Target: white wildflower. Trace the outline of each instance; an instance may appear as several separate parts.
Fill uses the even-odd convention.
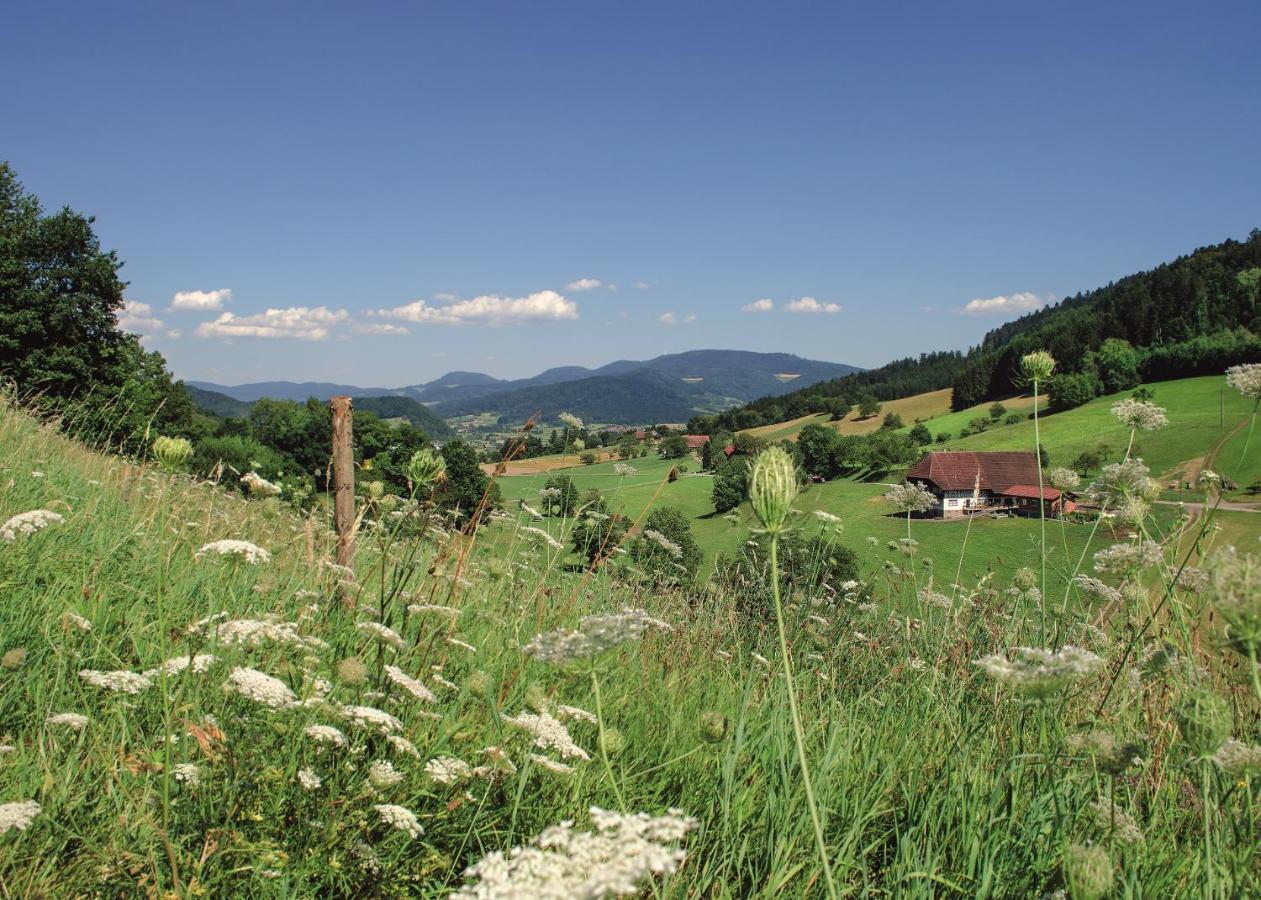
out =
[[[432,676],[434,682],[445,688],[452,690],[459,690],[460,686],[446,678],[442,675],[440,671],[435,671]]]
[[[329,645],[320,639],[300,634],[298,622],[274,622],[265,620],[239,619],[220,623],[214,631],[219,642],[228,646],[242,645],[257,646],[267,641],[312,649],[326,649]],[[190,633],[204,633],[206,626],[214,623],[202,621],[190,627]]]
[[[619,613],[586,616],[581,619],[577,631],[560,630],[538,635],[522,649],[525,654],[541,661],[559,663],[591,657],[626,642],[639,639],[650,626],[668,630],[672,627],[668,624],[647,614],[644,610],[628,608]]]
[[[893,504],[900,510],[907,512],[924,512],[935,507],[937,503],[935,496],[918,484],[913,484],[908,482],[894,487],[884,495],[884,499]]]
[[[304,734],[319,743],[326,744],[339,748],[345,745],[346,739],[343,733],[336,727],[319,724],[309,724],[304,730]]]
[[[151,686],[152,682],[150,678],[142,674],[124,670],[110,671],[82,670],[78,673],[82,680],[96,687],[126,694],[137,694]]]
[[[1168,426],[1169,422],[1164,409],[1152,403],[1131,398],[1126,398],[1115,403],[1111,408],[1112,414],[1118,418],[1123,425],[1133,430],[1146,431],[1153,431]]]
[[[411,741],[399,735],[387,735],[386,740],[389,745],[397,751],[415,758],[419,759],[420,755],[419,751]]]
[[[234,667],[229,674],[226,688],[239,694],[248,699],[273,709],[282,709],[294,706],[296,697],[286,684],[280,680],[257,670],[245,667]]]
[[[528,759],[540,767],[552,773],[569,775],[574,773],[575,769],[573,767],[543,755],[532,752],[528,754]]]
[[[440,756],[428,761],[425,766],[425,773],[433,783],[442,786],[451,786],[472,777],[472,768],[463,760],[448,756]]]
[[[1162,547],[1154,541],[1141,540],[1135,543],[1123,543],[1115,544],[1094,554],[1094,568],[1096,572],[1107,573],[1126,574],[1153,567],[1161,563],[1163,559]]]
[[[471,644],[453,637],[446,637],[446,643],[450,646],[461,648],[473,653],[477,653],[477,648]]]
[[[522,510],[534,520],[541,520],[544,518],[543,514],[521,500],[520,506]]]
[[[200,558],[208,554],[215,554],[221,556],[237,556],[250,565],[269,562],[271,558],[270,552],[248,541],[226,539],[205,544],[196,552],[196,556]]]
[[[282,493],[282,487],[265,479],[257,473],[252,471],[241,477],[241,483],[245,485],[250,495],[264,498],[278,496]]]
[[[7,542],[14,542],[18,536],[35,534],[35,532],[51,525],[64,522],[64,517],[58,513],[43,509],[38,509],[15,515],[0,525],[0,540]]]
[[[398,650],[405,650],[407,645],[403,638],[395,631],[382,623],[369,621],[357,622],[357,628],[385,644]]]
[[[177,763],[172,768],[172,776],[178,782],[184,783],[189,787],[196,787],[200,785],[201,781],[201,770],[196,764],[188,763]]]
[[[12,829],[22,830],[26,829],[41,811],[41,807],[36,801],[20,801],[0,804],[0,835],[5,834]]]
[[[997,654],[977,659],[974,663],[996,679],[1019,693],[1037,698],[1053,695],[1079,680],[1093,674],[1103,667],[1105,660],[1089,651],[1069,645],[1053,652],[1040,648],[1022,647],[1016,649],[1013,660]]]
[[[424,831],[417,818],[413,812],[405,807],[392,804],[377,804],[373,806],[384,823],[407,834],[410,838],[418,838],[422,836]]]
[[[65,726],[77,732],[82,730],[89,723],[89,718],[85,715],[74,713],[59,713],[46,717],[46,724],[51,725]]]
[[[544,529],[527,525],[520,530],[535,537],[553,549],[559,551],[565,549],[565,545],[556,539]]]
[[[680,559],[682,556],[682,549],[678,544],[672,541],[659,531],[652,529],[647,529],[642,532],[642,537],[654,543],[675,559]]]
[[[398,772],[388,760],[375,760],[369,765],[368,779],[372,786],[381,789],[392,787],[402,782],[404,777],[402,773]]]
[[[301,787],[307,791],[311,791],[319,789],[323,784],[322,780],[314,770],[310,767],[304,767],[297,772],[297,778]]]
[[[576,707],[561,704],[556,707],[558,718],[562,721],[567,721],[571,719],[575,719],[589,722],[591,724],[598,724],[597,717],[592,713],[586,710]]]
[[[1082,591],[1092,594],[1109,603],[1119,602],[1122,598],[1120,591],[1093,577],[1083,574],[1079,574],[1073,578],[1073,583]]]
[[[1049,480],[1052,485],[1062,491],[1070,491],[1079,487],[1081,483],[1081,477],[1077,472],[1071,469],[1063,467],[1055,467],[1049,474]]]
[[[816,509],[813,513],[816,519],[822,522],[832,524],[838,524],[842,522],[841,517],[821,509]]]
[[[637,474],[636,468],[627,464],[618,462],[613,465],[613,471],[618,475],[622,477],[630,477]]]
[[[93,627],[90,621],[78,614],[72,611],[67,611],[62,618],[67,624],[84,632],[91,632]]]
[[[360,727],[377,730],[383,734],[387,734],[401,731],[403,726],[400,720],[392,715],[370,706],[347,705],[342,708],[342,714],[353,724]]]
[[[577,416],[567,412],[561,412],[558,416],[559,421],[570,428],[579,429],[583,428],[583,420]]]
[[[1228,385],[1239,391],[1245,396],[1255,400],[1261,400],[1261,363],[1251,363],[1232,366],[1226,370],[1226,380]]]
[[[535,746],[541,749],[554,749],[564,758],[577,758],[585,761],[590,760],[590,755],[574,742],[564,724],[546,712],[538,713],[523,711],[516,717],[503,716],[504,723],[524,730],[533,736]]]
[[[409,676],[397,666],[386,665],[385,672],[390,681],[403,689],[417,699],[426,702],[436,702],[436,697],[422,682]]]
[[[157,679],[163,676],[172,677],[177,675],[189,668],[195,674],[201,674],[207,671],[215,661],[215,656],[208,654],[197,654],[187,656],[175,657],[166,661],[157,668],[146,670],[143,675],[151,679]]]
[[[660,818],[641,813],[627,815],[591,807],[590,814],[594,832],[573,831],[573,823],[566,821],[546,829],[529,845],[504,852],[494,851],[466,870],[465,876],[478,881],[453,894],[451,900],[479,900],[497,897],[527,897],[545,900],[641,895],[645,879],[674,873],[687,855],[678,845],[697,822],[674,809]]]
[[[1213,758],[1225,772],[1234,777],[1240,777],[1261,774],[1261,746],[1250,745],[1234,738],[1229,738],[1216,752]]]

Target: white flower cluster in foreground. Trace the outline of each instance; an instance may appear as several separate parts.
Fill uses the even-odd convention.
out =
[[[1136,543],[1123,543],[1115,544],[1094,554],[1094,568],[1096,572],[1124,574],[1153,567],[1161,563],[1163,559],[1162,547],[1154,541],[1142,540]]]
[[[357,726],[378,731],[383,734],[389,734],[403,730],[403,723],[396,717],[381,710],[368,706],[347,705],[342,708],[342,714],[353,724]]]
[[[594,832],[575,831],[570,820],[545,829],[529,846],[491,853],[465,871],[465,876],[478,881],[453,894],[451,900],[488,900],[492,898],[533,898],[537,900],[596,900],[600,898],[642,894],[642,882],[649,877],[673,874],[687,855],[679,845],[697,822],[674,809],[666,815],[655,817],[642,813],[627,815],[591,807],[590,814]]]
[[[657,545],[672,557],[679,560],[682,556],[682,550],[678,544],[672,541],[659,531],[652,529],[643,530],[642,537]]]
[[[82,730],[87,725],[89,721],[88,717],[81,714],[73,713],[59,713],[48,716],[46,720],[46,724],[64,726],[77,732]]]
[[[370,621],[364,621],[357,624],[358,629],[397,650],[405,650],[407,645],[405,641],[395,630],[381,623]]]
[[[44,509],[38,509],[16,515],[4,522],[0,527],[0,540],[7,542],[14,542],[18,536],[29,535],[48,526],[64,522],[64,518],[60,514]]]
[[[913,484],[908,482],[894,487],[884,495],[885,499],[904,512],[924,512],[935,507],[937,503],[935,496],[918,484]]]
[[[434,784],[441,786],[451,786],[472,777],[472,769],[467,762],[459,758],[447,756],[440,756],[428,761],[425,766],[425,773]]]
[[[339,748],[345,745],[346,739],[343,733],[336,727],[319,724],[309,724],[304,730],[304,734],[321,744],[327,744]]]
[[[399,667],[392,665],[386,665],[384,669],[387,676],[390,680],[415,698],[425,702],[436,702],[436,697],[422,682],[409,676]]]
[[[229,674],[229,680],[225,687],[253,701],[273,709],[283,709],[293,706],[296,702],[296,697],[285,683],[267,674],[245,667],[235,667]]]
[[[1240,391],[1244,396],[1254,399],[1261,400],[1261,363],[1252,363],[1233,366],[1226,370],[1226,378],[1228,385]]]
[[[108,671],[88,670],[80,670],[79,675],[82,680],[96,687],[116,692],[130,694],[137,694],[151,686],[152,680],[146,675],[125,670]]]
[[[525,526],[520,530],[538,539],[554,550],[560,551],[565,549],[565,545],[560,542],[549,534],[546,530],[532,526]]]
[[[298,622],[278,622],[255,619],[239,619],[219,622],[215,628],[210,628],[219,617],[210,617],[193,624],[188,630],[190,634],[208,634],[212,632],[220,643],[229,646],[247,645],[257,646],[265,642],[291,645],[311,649],[325,649],[328,645],[320,639],[300,634]]]
[[[1147,431],[1154,431],[1167,426],[1169,422],[1164,409],[1152,403],[1131,398],[1126,398],[1115,403],[1111,408],[1112,414],[1117,417],[1120,422],[1132,430]]]
[[[20,801],[0,804],[0,835],[6,834],[11,829],[23,830],[29,826],[34,819],[41,811],[40,805],[34,801]]]
[[[571,631],[563,629],[538,635],[522,649],[525,654],[544,662],[559,663],[591,657],[628,641],[638,640],[650,626],[670,630],[671,626],[640,609],[629,608],[617,613],[585,616],[581,619],[577,630]]]
[[[256,472],[250,472],[240,478],[251,496],[264,497],[270,497],[279,496],[282,492],[282,487],[265,479]]]
[[[249,565],[269,562],[271,558],[270,552],[248,541],[226,539],[205,544],[196,552],[196,556],[200,558],[208,554],[215,554],[221,556],[237,556]]]
[[[974,663],[996,679],[1019,693],[1034,697],[1045,697],[1055,694],[1077,681],[1095,673],[1104,666],[1104,659],[1089,651],[1072,646],[1065,646],[1057,651],[1026,647],[1017,648],[1013,660],[997,654],[977,659]]]

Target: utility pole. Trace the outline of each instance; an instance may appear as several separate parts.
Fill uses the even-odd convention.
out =
[[[350,397],[341,396],[331,398],[330,405],[332,420],[332,459],[334,522],[337,538],[336,562],[341,566],[352,567],[354,558],[354,480],[352,442],[352,412]]]

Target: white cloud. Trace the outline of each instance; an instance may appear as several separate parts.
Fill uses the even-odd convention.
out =
[[[633,285],[636,289],[643,290],[647,290],[651,288],[651,283],[642,280],[638,280],[633,283]]]
[[[772,311],[774,307],[774,301],[769,298],[762,298],[741,307],[742,311],[758,313]]]
[[[387,323],[356,323],[352,328],[355,334],[364,335],[406,335],[410,333],[408,328],[404,326]]]
[[[148,337],[156,336],[162,332],[164,325],[162,320],[154,316],[151,305],[140,301],[125,300],[121,311],[117,317],[118,326],[122,331]]]
[[[329,310],[326,306],[310,307],[270,308],[259,314],[239,317],[229,312],[224,312],[216,319],[199,325],[195,332],[198,337],[221,338],[251,337],[274,339],[290,339],[310,341],[322,341],[329,337],[330,327],[348,322],[350,318],[345,310]]]
[[[787,303],[786,308],[789,312],[808,314],[837,314],[841,312],[843,307],[839,304],[832,302],[821,302],[812,297],[806,296]]]
[[[681,317],[672,311],[661,314],[658,320],[662,325],[673,326],[681,324],[685,325],[690,324],[696,321],[696,316],[693,314],[687,314]]]
[[[494,295],[485,295],[440,306],[434,306],[422,300],[390,309],[377,310],[375,314],[382,317],[422,324],[469,324],[500,325],[531,321],[577,319],[577,304],[554,291],[545,290],[522,297],[502,297]]]
[[[569,283],[565,286],[566,290],[574,292],[586,292],[600,287],[604,284],[597,278],[584,277]]]
[[[1009,314],[1034,310],[1052,301],[1053,297],[1049,295],[1043,296],[1030,292],[1022,292],[1009,295],[1002,295],[990,298],[974,298],[958,311],[964,315]]]
[[[229,301],[233,295],[231,289],[216,289],[218,290],[204,291],[199,290],[177,292],[173,297],[170,309],[175,310],[200,311],[218,311],[222,309],[224,302]]]

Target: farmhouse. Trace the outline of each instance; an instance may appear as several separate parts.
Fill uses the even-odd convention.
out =
[[[907,474],[907,481],[921,486],[937,497],[938,505],[930,514],[946,518],[963,516],[969,513],[1006,510],[1025,515],[1039,515],[1038,462],[1033,453],[1024,451],[969,452],[953,451],[928,452]],[[1046,515],[1054,515],[1072,511],[1074,503],[1057,489],[1044,485],[1040,492]]]

